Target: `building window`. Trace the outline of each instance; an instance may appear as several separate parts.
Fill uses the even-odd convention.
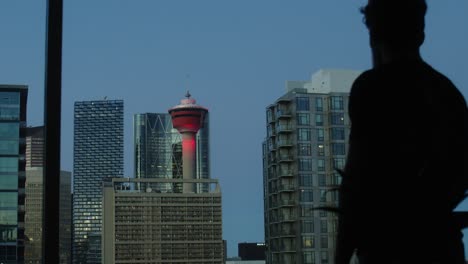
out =
[[[307,97],[297,97],[296,100],[296,110],[299,111],[308,111],[310,110],[309,105],[309,98]]]
[[[338,169],[342,170],[344,168],[345,164],[345,159],[337,158],[338,159],[333,159],[334,167],[334,169]]]
[[[328,221],[326,220],[320,220],[320,232],[323,233],[327,233],[328,231]]]
[[[321,248],[328,248],[328,236],[321,236]]]
[[[328,216],[328,212],[324,210],[320,210],[319,212],[319,216],[322,217],[327,217]]]
[[[298,146],[298,155],[303,156],[311,156],[312,154],[311,148],[311,144],[303,143],[299,143]]]
[[[316,97],[315,99],[315,103],[316,111],[318,112],[322,112],[323,110],[323,99],[320,97]]]
[[[317,133],[317,141],[324,141],[324,130],[325,129],[319,128],[316,129]]]
[[[345,144],[343,143],[332,143],[332,155],[346,155],[345,146]]]
[[[318,177],[318,181],[319,187],[323,187],[326,186],[326,175],[324,174],[319,174]]]
[[[302,189],[300,195],[300,201],[303,202],[313,202],[313,191],[311,190],[306,190]]]
[[[310,141],[311,137],[311,135],[310,137],[311,132],[309,128],[299,128],[298,131],[298,140],[301,141]]]
[[[342,110],[344,109],[343,98],[342,96],[331,96],[331,105],[330,103],[331,110]]]
[[[330,119],[331,125],[344,125],[344,113],[331,113],[330,115]]]
[[[342,178],[340,174],[338,173],[334,173],[333,176],[333,184],[336,185],[340,185],[342,180]]]
[[[301,208],[301,217],[312,217],[313,215],[313,206],[311,205],[302,205],[300,206]]]
[[[304,236],[302,236],[302,247],[305,248],[314,248],[314,236],[308,235]]]
[[[316,126],[323,126],[323,115],[321,114],[316,114],[315,116]]]
[[[302,221],[302,233],[314,233],[314,222],[312,221]]]
[[[331,130],[331,139],[334,140],[345,140],[345,128],[343,127],[332,127]]]
[[[324,146],[323,144],[319,144],[318,147],[318,152],[317,150],[318,156],[324,156],[325,153]]]
[[[299,159],[299,170],[302,171],[311,171],[312,169],[312,159]]]
[[[327,191],[325,190],[320,190],[320,202],[327,202]]]
[[[315,256],[314,252],[304,252],[303,255],[303,263],[306,264],[313,264],[317,263],[315,261]]]
[[[326,251],[322,251],[321,254],[321,264],[328,264],[329,262],[328,252]]]
[[[268,123],[273,120],[273,117],[272,112],[269,108],[266,112],[267,119],[267,123]]]
[[[309,113],[297,113],[297,124],[300,125],[310,125],[310,117]]]
[[[325,171],[325,160],[321,159],[318,159],[317,162],[317,171]]]
[[[312,174],[299,174],[299,183],[301,187],[313,187],[313,178]]]

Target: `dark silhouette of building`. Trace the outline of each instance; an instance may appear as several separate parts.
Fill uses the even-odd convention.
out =
[[[249,243],[245,242],[243,243],[239,243],[238,246],[238,254],[242,261],[243,260],[265,260],[265,252],[266,248],[264,243]]]

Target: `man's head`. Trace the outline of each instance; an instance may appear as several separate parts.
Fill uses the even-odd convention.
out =
[[[374,48],[378,46],[384,45],[388,48],[394,51],[408,51],[417,50],[424,41],[424,28],[425,24],[424,19],[426,13],[427,7],[425,0],[369,0],[368,4],[360,10],[364,15],[364,21],[369,30],[371,42],[371,46]]]

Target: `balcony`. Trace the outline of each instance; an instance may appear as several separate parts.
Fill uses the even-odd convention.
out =
[[[295,237],[296,235],[295,231],[293,230],[281,230],[279,234],[280,237]]]
[[[280,215],[278,218],[279,221],[284,222],[295,222],[296,220],[296,216],[294,215]]]
[[[273,143],[270,143],[268,146],[269,151],[276,151],[277,145]]]
[[[278,134],[285,133],[292,133],[292,131],[293,131],[291,126],[289,125],[277,125],[276,128],[276,130]]]
[[[290,140],[278,140],[277,143],[278,148],[289,148],[293,147],[293,142]]]
[[[296,204],[297,203],[293,200],[281,200],[278,202],[278,206],[281,207],[294,207]]]
[[[278,191],[281,192],[294,192],[296,189],[294,185],[281,185],[279,186],[278,187]]]
[[[292,117],[292,115],[290,111],[284,110],[277,110],[276,113],[276,118],[279,119],[288,119]]]
[[[283,97],[284,98],[280,98],[275,102],[278,104],[288,104],[292,102],[292,99],[291,98],[287,98]]]
[[[282,177],[293,177],[294,175],[293,171],[291,170],[280,170],[279,172],[279,176]]]
[[[278,162],[281,163],[289,163],[294,161],[294,159],[292,155],[286,154],[281,154],[283,155],[279,155]]]

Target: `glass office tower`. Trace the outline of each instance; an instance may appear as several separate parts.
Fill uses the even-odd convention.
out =
[[[102,100],[100,101],[91,101],[75,102],[74,115],[74,170],[73,189],[74,193],[73,200],[73,263],[100,263],[100,247],[94,246],[101,243],[95,239],[100,237],[102,225],[102,182],[104,178],[123,177],[123,100]]]
[[[333,264],[337,221],[336,215],[324,211],[314,210],[314,207],[325,206],[337,206],[337,192],[330,192],[329,187],[341,183],[336,168],[343,168],[347,151],[350,124],[347,111],[349,93],[352,83],[360,72],[341,70],[321,70],[313,75],[311,81],[287,81],[287,93],[266,108],[266,123],[267,137],[263,144],[263,159],[265,220],[265,241],[267,245],[266,257],[269,264]]]
[[[134,115],[134,128],[135,178],[158,178],[177,179],[182,178],[182,141],[180,133],[172,126],[171,116],[166,113],[146,113]],[[202,127],[197,134],[196,165],[196,178],[201,179],[210,179],[209,162],[209,114],[207,113]],[[171,191],[180,192],[180,186],[174,186],[167,184],[161,184],[160,191]],[[208,190],[200,185],[198,192]]]
[[[27,86],[19,85],[0,85],[0,263],[10,264],[17,263],[24,263],[24,220],[25,210],[24,206],[25,196],[24,188],[25,186],[25,134],[26,122]]]

